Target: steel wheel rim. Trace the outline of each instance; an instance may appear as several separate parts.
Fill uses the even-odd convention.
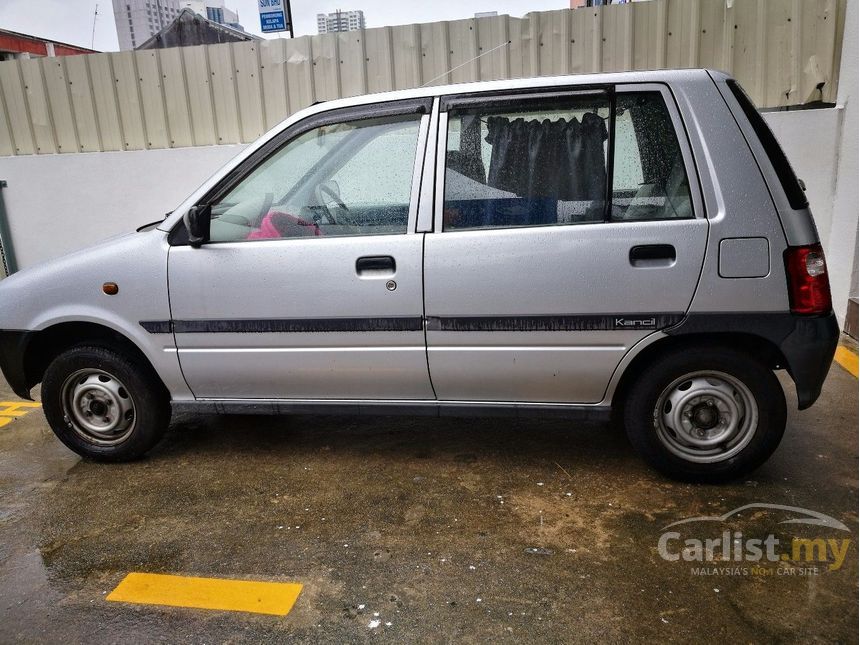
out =
[[[654,423],[658,439],[672,454],[687,461],[698,463],[712,463],[726,460],[740,453],[749,443],[755,434],[758,424],[758,408],[754,397],[747,386],[735,377],[720,371],[701,371],[687,374],[675,380],[661,392],[654,410]]]
[[[126,440],[133,432],[136,422],[136,410],[134,401],[129,391],[119,379],[104,370],[89,368],[76,371],[64,380],[61,392],[65,423],[79,436],[88,442],[101,446],[114,446]]]

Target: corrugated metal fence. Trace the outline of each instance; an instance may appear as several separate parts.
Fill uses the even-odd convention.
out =
[[[655,0],[615,6],[532,13],[521,19],[504,16],[379,28],[300,38],[156,50],[0,62],[0,155],[130,150],[250,142],[288,115],[316,101],[365,93],[467,81],[607,71],[708,66],[728,71],[740,80],[760,107],[776,107],[817,101],[835,102],[846,0]]]

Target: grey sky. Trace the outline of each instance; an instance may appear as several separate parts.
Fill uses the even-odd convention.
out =
[[[445,0],[387,2],[380,0],[312,1],[292,0],[292,11],[297,35],[316,34],[316,14],[342,9],[364,9],[368,27],[467,18],[480,11],[496,11],[520,17],[530,11],[567,8],[570,4],[565,0]],[[95,49],[109,51],[118,49],[111,0],[0,0],[0,28],[36,35],[86,47],[90,47],[94,10],[97,3],[99,12],[95,33]],[[257,0],[226,0],[226,7],[238,10],[241,22],[249,32],[260,34]]]

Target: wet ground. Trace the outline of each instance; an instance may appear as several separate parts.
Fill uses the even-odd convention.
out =
[[[38,408],[0,427],[0,642],[438,642],[687,641],[762,642],[857,641],[858,382],[834,363],[820,402],[808,412],[791,411],[786,436],[775,456],[748,480],[722,486],[698,486],[669,482],[637,460],[622,433],[602,424],[573,426],[566,421],[398,418],[190,416],[175,417],[165,441],[142,462],[107,466],[80,460],[55,440]],[[293,611],[286,617],[106,602],[105,596],[131,571],[304,583]],[[674,531],[663,553],[674,558],[689,538],[687,556],[696,558],[695,542],[720,538],[728,529],[732,542],[775,535],[787,560],[664,560],[658,547],[662,534]],[[749,504],[784,505],[799,509],[746,508],[723,521],[696,521],[665,529],[666,525],[695,516],[719,516]],[[792,538],[821,539],[821,550],[791,552]],[[829,515],[837,524],[783,523]],[[0,380],[0,402],[17,401]]]

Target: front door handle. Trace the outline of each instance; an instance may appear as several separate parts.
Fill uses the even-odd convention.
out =
[[[649,244],[647,245],[638,245],[631,248],[629,252],[629,261],[632,266],[637,268],[654,267],[666,267],[671,266],[675,263],[676,257],[676,251],[674,246],[669,244]]]
[[[360,276],[368,277],[373,276],[389,276],[394,274],[396,270],[396,263],[394,258],[390,256],[364,256],[356,259],[356,273]]]

